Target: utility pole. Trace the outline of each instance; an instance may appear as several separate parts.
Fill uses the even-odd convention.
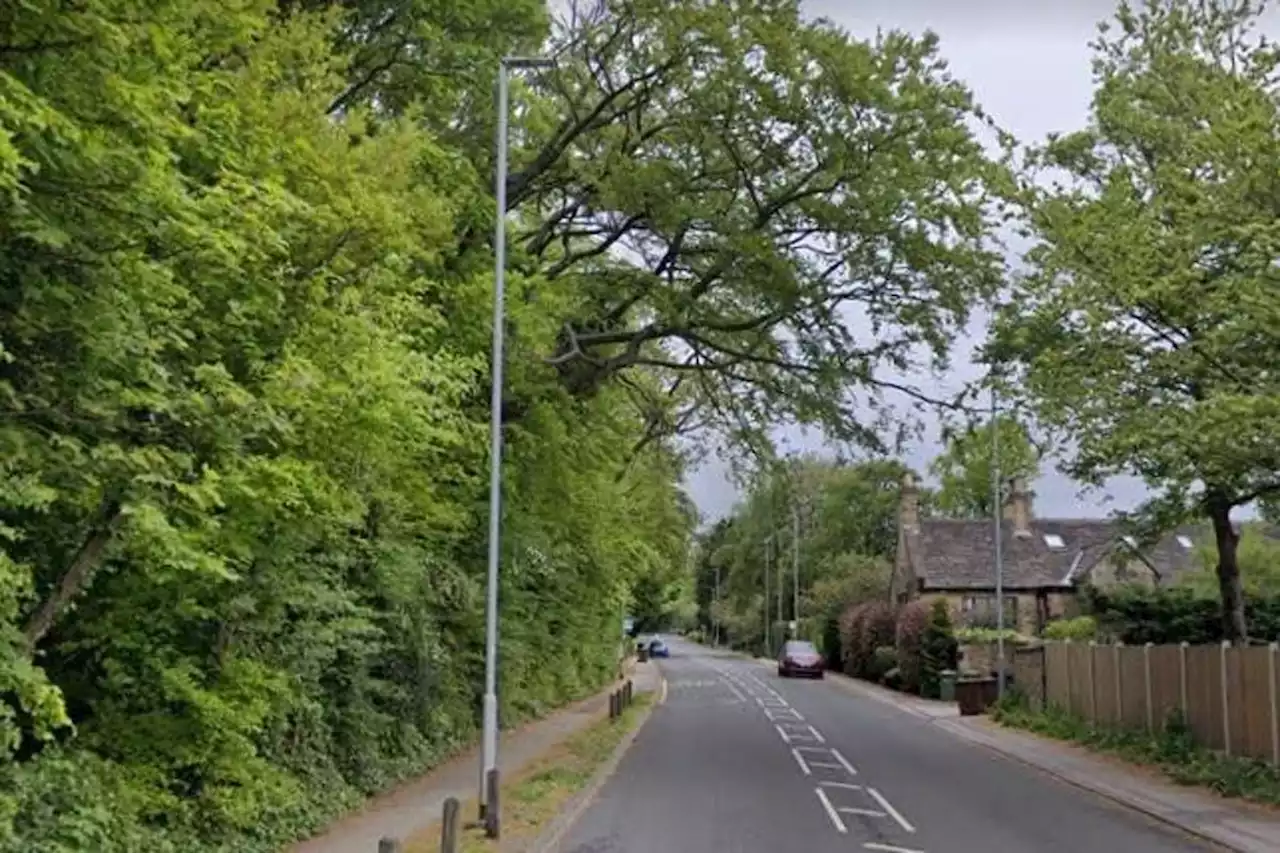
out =
[[[712,615],[713,638],[713,647],[718,647],[720,643],[720,626],[718,616],[720,593],[721,571],[718,561],[715,567],[715,585],[713,599]]]
[[[799,536],[800,530],[798,509],[793,499],[792,506],[792,544],[793,580],[793,599],[792,618],[797,627],[796,632],[798,637],[800,616],[799,607]]]
[[[1001,484],[999,431],[998,422],[998,391],[993,381],[991,396],[992,452],[992,485],[995,571],[995,585],[997,604],[997,636],[998,696],[1002,698],[1005,694],[1006,678],[1004,631],[1005,620],[1003,580],[1002,521],[1003,502]]]
[[[766,653],[771,654],[771,647],[770,637],[771,633],[769,613],[770,609],[769,588],[769,575],[772,546],[772,534],[764,540],[765,550],[764,593],[763,609],[764,629],[764,636]]]

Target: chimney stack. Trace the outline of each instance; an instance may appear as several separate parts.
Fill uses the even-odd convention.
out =
[[[1032,502],[1034,495],[1028,488],[1025,479],[1021,477],[1014,477],[1011,482],[1011,488],[1003,509],[1003,517],[1012,523],[1013,535],[1024,538],[1031,536]]]
[[[903,475],[901,485],[899,519],[900,525],[904,527],[914,527],[919,525],[919,493],[913,473],[908,472]]]

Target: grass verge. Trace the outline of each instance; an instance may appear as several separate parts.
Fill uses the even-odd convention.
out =
[[[535,840],[545,823],[558,815],[574,796],[586,786],[596,771],[611,755],[622,739],[638,725],[645,710],[655,701],[652,693],[637,693],[631,705],[618,720],[612,721],[605,717],[584,730],[568,738],[503,785],[502,794],[502,838],[494,841],[485,838],[480,828],[461,830],[459,848],[462,853],[494,853],[518,849]],[[440,825],[436,823],[411,837],[405,845],[405,853],[438,853],[440,846]],[[473,800],[462,804],[461,813],[465,820],[474,818],[478,804]]]
[[[1156,768],[1177,784],[1206,787],[1221,795],[1274,806],[1280,804],[1280,768],[1257,759],[1230,756],[1204,748],[1196,743],[1189,728],[1179,715],[1170,716],[1161,731],[1153,734],[1146,731],[1098,727],[1058,707],[1051,707],[1043,711],[1032,710],[1016,694],[992,709],[991,717],[1003,725],[1078,744],[1137,764]]]

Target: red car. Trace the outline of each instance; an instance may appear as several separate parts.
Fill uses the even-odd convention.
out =
[[[781,678],[795,675],[815,677],[820,679],[824,678],[825,670],[825,662],[823,657],[809,641],[790,640],[785,643],[778,660],[778,674]]]

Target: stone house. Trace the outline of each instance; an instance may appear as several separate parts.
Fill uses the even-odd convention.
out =
[[[1113,521],[1102,519],[1038,519],[1033,516],[1033,495],[1021,480],[1015,480],[1002,513],[1005,624],[1027,634],[1038,634],[1049,620],[1079,615],[1078,593],[1086,583],[1103,588],[1117,584],[1165,585],[1195,566],[1194,537],[1205,533],[1190,527],[1174,530],[1149,547],[1142,547]],[[920,518],[918,487],[910,474],[903,480],[898,522],[898,545],[891,585],[893,600],[902,603],[917,597],[944,597],[949,603],[955,624],[993,627],[996,621],[994,524],[991,520]]]

